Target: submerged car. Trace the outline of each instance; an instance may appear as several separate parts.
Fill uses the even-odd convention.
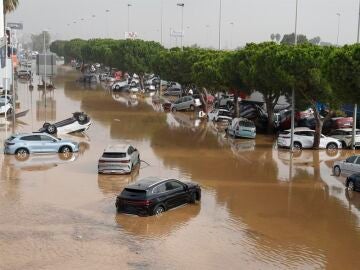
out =
[[[345,160],[337,161],[336,160],[333,166],[333,172],[335,176],[340,176],[342,172],[343,173],[351,174],[352,173],[360,173],[360,156],[358,155],[353,155]]]
[[[254,122],[245,118],[235,118],[234,120],[233,118],[231,125],[227,128],[227,133],[231,136],[242,138],[247,138],[254,139],[256,136],[256,128]]]
[[[208,120],[211,121],[232,121],[231,111],[224,109],[215,109],[208,113]]]
[[[91,125],[91,120],[89,116],[82,112],[75,112],[72,117],[69,118],[53,124],[48,123],[44,123],[42,128],[39,129],[39,132],[45,132],[53,135],[56,134],[65,134],[77,132],[82,132],[88,130]]]
[[[315,131],[308,128],[296,128],[294,132],[294,148],[299,150],[304,148],[313,149]],[[323,149],[334,150],[342,148],[342,143],[338,140],[334,138],[325,136],[321,134],[319,149]],[[291,143],[291,130],[287,130],[280,133],[278,138],[277,143],[279,147],[289,148]]]
[[[346,178],[345,185],[347,189],[347,190],[352,191],[360,191],[360,173],[356,173]]]
[[[142,216],[158,215],[172,208],[189,203],[194,203],[201,200],[201,189],[199,185],[192,183],[185,183],[175,179],[162,179],[155,177],[148,177],[127,186],[118,196],[115,204],[117,211]]]
[[[201,103],[199,99],[194,98],[191,96],[184,96],[186,97],[182,97],[175,101],[171,106],[171,111],[174,112],[182,110],[190,110],[192,111],[196,109],[194,108],[201,106]]]
[[[10,136],[4,143],[4,154],[14,154],[20,159],[27,158],[29,154],[36,153],[50,153],[55,152],[59,153],[78,152],[79,148],[79,144],[70,140],[63,140],[52,136],[46,133],[29,133],[25,134],[18,134]]]
[[[128,144],[122,144],[120,145],[108,146],[104,151],[98,162],[98,174],[126,174],[131,173],[135,165],[140,164],[140,155],[138,150],[132,146]]]
[[[4,101],[0,101],[0,114],[6,114],[4,113],[10,114],[12,111],[12,107],[11,103],[7,102],[5,102],[5,99]]]
[[[342,143],[342,147],[345,148],[351,147],[352,143],[352,128],[344,128],[340,129],[337,129],[331,132],[329,135],[330,136],[337,139]],[[358,129],[356,130],[355,143],[355,147],[360,147],[360,130]]]

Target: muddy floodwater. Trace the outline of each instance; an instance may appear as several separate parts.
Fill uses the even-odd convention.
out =
[[[56,154],[48,155],[32,155],[27,161],[18,161],[13,157],[0,154],[0,270],[31,269],[221,269],[360,269],[358,259],[360,255],[360,194],[345,192],[344,177],[338,178],[332,175],[332,165],[335,160],[344,158],[354,153],[346,150],[329,153],[325,151],[304,151],[295,154],[292,159],[287,151],[277,150],[273,138],[259,135],[256,140],[234,140],[225,136],[221,126],[196,119],[193,113],[164,113],[151,97],[133,98],[116,94],[99,86],[93,87],[75,84],[77,73],[63,67],[56,80],[56,90],[45,93],[36,89],[29,91],[26,82],[18,82],[19,99],[22,108],[30,110],[27,116],[18,120],[15,132],[26,132],[39,129],[45,121],[52,122],[68,118],[74,111],[84,111],[91,117],[93,124],[85,135],[71,135],[65,136],[80,143],[80,152],[65,158]],[[185,206],[169,211],[158,217],[140,217],[117,214],[114,204],[117,194],[129,183],[147,176],[173,177],[199,183],[202,188],[202,201],[198,204]],[[129,142],[138,148],[143,161],[131,175],[119,176],[97,175],[97,161],[107,144]],[[1,154],[3,141],[13,131],[2,122],[0,126]]]

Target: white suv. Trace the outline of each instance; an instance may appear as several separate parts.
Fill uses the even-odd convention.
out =
[[[351,147],[352,141],[352,128],[345,128],[341,129],[337,129],[331,132],[330,135],[330,136],[339,140],[340,141],[341,141],[343,148]],[[355,141],[355,145],[356,147],[360,147],[360,131],[358,128],[356,131]]]
[[[315,131],[308,128],[296,128],[294,132],[294,148],[297,149],[309,148],[313,148],[314,139]],[[320,145],[320,149],[327,149],[332,150],[342,148],[342,145],[340,141],[336,139],[331,137],[327,137],[321,134]],[[291,143],[291,130],[288,130],[281,132],[277,140],[278,147],[282,147],[289,148]]]

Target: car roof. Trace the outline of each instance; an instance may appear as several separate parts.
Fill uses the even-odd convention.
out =
[[[132,184],[129,185],[125,188],[141,190],[146,190],[160,183],[168,181],[179,181],[175,179],[165,179],[157,177],[147,177],[142,179],[141,179]]]
[[[127,150],[130,146],[129,144],[119,144],[115,145],[110,145],[105,148],[104,152],[110,153],[113,152],[126,152]]]
[[[35,135],[43,135],[52,136],[47,133],[43,132],[33,132],[31,133],[19,133],[11,135],[11,136],[16,137],[28,136]]]

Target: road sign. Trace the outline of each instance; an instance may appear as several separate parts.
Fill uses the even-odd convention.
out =
[[[7,25],[7,27],[12,28],[10,29],[23,30],[23,23],[14,23],[8,22]]]
[[[181,31],[176,31],[172,29],[170,34],[172,38],[173,37],[184,37],[184,33]]]

